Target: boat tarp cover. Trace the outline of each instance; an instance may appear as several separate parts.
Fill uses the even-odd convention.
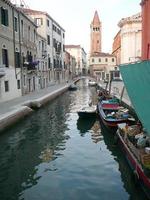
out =
[[[150,136],[150,61],[144,61],[142,62],[138,62],[133,64],[121,65],[120,66],[120,71],[126,88],[132,104],[139,118],[143,125],[146,130],[147,134],[149,134]]]

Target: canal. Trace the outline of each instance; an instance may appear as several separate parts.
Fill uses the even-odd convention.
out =
[[[87,84],[87,80],[83,80],[77,83],[78,91],[69,91],[59,97],[41,109],[36,111],[30,116],[20,122],[7,131],[0,135],[0,200],[84,200],[128,200],[146,200],[146,197],[139,187],[134,184],[133,177],[126,161],[122,153],[118,147],[114,145],[112,134],[102,125],[95,119],[79,119],[76,112],[79,108],[88,104],[90,100],[96,103],[96,89],[93,87],[89,88]]]

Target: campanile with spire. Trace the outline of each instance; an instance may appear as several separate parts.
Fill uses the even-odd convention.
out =
[[[97,53],[101,53],[101,23],[99,19],[98,13],[96,10],[94,16],[92,23],[91,21],[91,27],[90,25],[91,31],[91,38],[90,51],[90,55],[93,55]]]

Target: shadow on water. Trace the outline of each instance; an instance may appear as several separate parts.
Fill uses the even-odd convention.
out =
[[[47,163],[51,162],[61,156],[65,147],[66,140],[70,137],[64,133],[67,129],[66,120],[67,114],[69,107],[65,105],[69,105],[68,99],[64,95],[63,99],[60,98],[56,100],[42,109],[36,111],[30,116],[23,121],[22,121],[14,127],[2,134],[0,140],[0,200],[15,200],[20,199],[22,192],[27,189],[32,187],[38,183],[40,178],[42,177],[38,171],[38,166],[43,163]],[[50,165],[47,170],[58,170]],[[62,101],[65,101],[67,104],[63,105]],[[59,108],[61,104],[61,109]]]
[[[80,132],[80,135],[83,136],[85,135],[83,134],[86,134],[93,126],[96,120],[95,118],[81,118],[79,117],[77,121],[77,128]]]
[[[128,192],[129,196],[129,200],[147,200],[147,198],[146,196],[140,187],[141,186],[139,186],[135,184],[132,171],[129,166],[125,158],[125,156],[122,152],[120,148],[116,145],[115,146],[114,137],[115,132],[108,129],[107,129],[106,125],[105,127],[101,121],[100,120],[100,124],[101,130],[105,144],[107,145],[107,149],[111,152],[114,157],[114,160],[119,163],[118,164],[119,170],[121,174],[121,178],[124,185],[123,185],[126,191]]]

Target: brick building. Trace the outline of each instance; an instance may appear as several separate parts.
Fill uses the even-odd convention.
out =
[[[142,13],[142,60],[150,59],[150,0],[143,0],[141,1]]]

